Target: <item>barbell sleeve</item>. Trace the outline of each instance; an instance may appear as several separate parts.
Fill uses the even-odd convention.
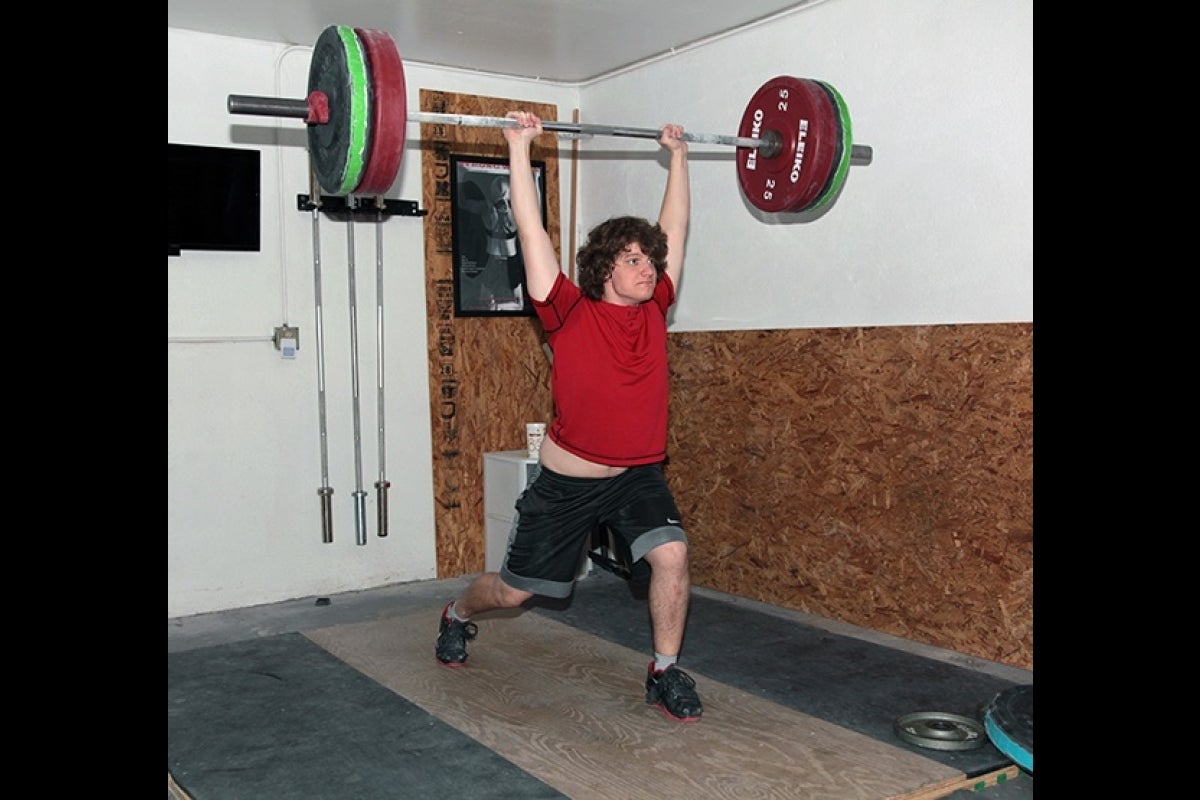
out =
[[[859,165],[870,165],[873,160],[873,150],[871,146],[865,145],[852,144],[850,160],[852,164]]]
[[[309,115],[309,105],[306,100],[242,95],[229,95],[227,102],[228,111],[233,114],[296,118],[307,119]]]

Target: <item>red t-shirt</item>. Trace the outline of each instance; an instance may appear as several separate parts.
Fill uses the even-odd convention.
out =
[[[668,398],[667,332],[666,313],[675,300],[674,286],[665,272],[661,275],[651,299],[635,306],[623,306],[589,299],[561,272],[545,301],[533,303],[554,354],[550,382],[556,415],[546,434],[563,449],[589,461],[612,466],[634,466],[661,462],[666,456]]]

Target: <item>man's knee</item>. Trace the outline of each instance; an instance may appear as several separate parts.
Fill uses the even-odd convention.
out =
[[[533,597],[533,593],[528,591],[515,588],[508,585],[503,580],[498,578],[496,582],[495,590],[502,605],[509,608],[516,607]]]
[[[492,608],[513,608],[520,605],[532,597],[533,593],[513,587],[506,583],[499,573],[484,573],[477,579],[473,588],[477,588],[483,594],[475,595]]]
[[[649,551],[644,558],[655,570],[674,570],[687,569],[687,544],[683,541],[669,541],[658,545]]]

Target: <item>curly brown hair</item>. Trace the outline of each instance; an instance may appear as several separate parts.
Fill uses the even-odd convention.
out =
[[[585,296],[595,300],[603,299],[604,285],[612,271],[617,256],[633,243],[639,244],[642,250],[654,263],[657,275],[660,279],[666,265],[668,250],[667,235],[659,225],[641,217],[623,216],[608,219],[594,227],[589,233],[586,241],[576,255],[577,275],[578,283]]]

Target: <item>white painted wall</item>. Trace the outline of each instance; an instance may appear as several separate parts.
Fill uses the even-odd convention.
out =
[[[354,450],[347,227],[323,217],[320,223],[328,475],[334,494],[334,542],[322,543],[318,489],[322,484],[311,214],[296,210],[296,195],[309,192],[303,123],[227,114],[228,94],[304,97],[311,50],[168,29],[168,141],[259,148],[263,151],[263,251],[249,254],[188,252],[168,260],[168,617],[173,617],[436,577],[424,287],[424,222],[397,216],[383,224],[386,476],[389,481],[390,536],[376,538],[374,482],[379,478],[376,356],[375,225],[355,224],[361,463]],[[650,127],[677,120],[696,132],[734,134],[749,99],[766,80],[784,74],[828,80],[851,108],[855,142],[873,147],[873,164],[853,167],[838,202],[818,217],[769,217],[751,207],[740,194],[732,148],[692,145],[693,218],[688,261],[672,331],[1032,321],[1032,1],[1026,0],[834,0],[617,76],[578,88],[405,64],[410,109],[418,109],[420,88],[555,103],[563,120],[578,106],[585,122]],[[656,214],[665,176],[654,142],[603,137],[581,143],[577,236],[612,213]],[[410,139],[391,198],[421,201],[419,142]],[[269,340],[274,328],[286,322],[300,327],[300,357],[284,362]],[[357,545],[354,515],[357,461],[367,497],[368,544]],[[569,244],[571,171],[565,159],[560,170],[562,241]]]
[[[731,147],[692,145],[693,212],[687,264],[671,330],[724,330],[1032,321],[1033,305],[1032,0],[834,0],[583,88],[581,104],[582,121],[650,127],[677,120],[696,132],[735,135],[749,100],[763,84],[780,74],[824,80],[838,89],[851,111],[854,142],[874,148],[871,166],[852,166],[840,198],[819,217],[775,216],[756,211],[742,196]],[[666,171],[646,162],[659,157],[641,141],[609,137],[580,144],[590,159],[580,165],[580,230],[626,209],[656,215]]]
[[[228,114],[229,94],[304,98],[312,47],[295,47],[168,29],[168,142],[262,148],[262,252],[254,253],[185,252],[168,260],[168,617],[173,617],[436,577],[425,291],[423,218],[395,216],[383,224],[384,476],[388,481],[389,536],[378,538],[376,482],[380,476],[377,345],[376,224],[356,222],[354,244],[358,344],[359,458],[355,451],[353,360],[350,329],[349,225],[322,216],[319,225],[328,485],[333,488],[333,542],[322,542],[320,487],[322,475],[312,213],[297,210],[297,195],[310,193],[305,128],[300,120]],[[420,88],[555,103],[566,120],[579,102],[576,88],[405,64],[409,109],[418,109]],[[422,202],[420,142],[410,138],[390,198]],[[300,350],[296,360],[284,361],[270,339],[275,327],[286,323],[300,328]],[[366,545],[357,544],[354,492],[366,491]],[[560,177],[561,217],[569,219],[570,170]]]

